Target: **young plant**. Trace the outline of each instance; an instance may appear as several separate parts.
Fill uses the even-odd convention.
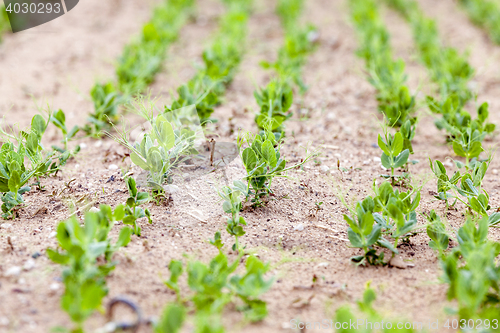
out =
[[[110,207],[102,205],[99,212],[86,212],[84,225],[82,227],[75,216],[59,224],[57,228],[57,238],[59,247],[64,251],[60,252],[52,249],[47,249],[47,255],[54,262],[66,267],[63,273],[63,282],[65,286],[65,291],[61,300],[61,306],[68,314],[75,325],[73,333],[84,333],[83,325],[86,319],[97,310],[102,310],[102,301],[108,291],[105,278],[115,268],[116,262],[112,261],[113,254],[121,247],[125,246],[130,242],[131,229],[126,227],[121,230],[117,242],[113,244],[107,235],[113,226],[113,221],[123,219],[123,212],[112,211]]]
[[[139,114],[148,122],[151,127],[149,131],[145,133],[141,141],[134,144],[130,142],[126,132],[122,132],[119,136],[108,135],[131,151],[130,157],[132,162],[142,169],[148,172],[148,184],[155,192],[159,193],[163,192],[163,184],[171,174],[177,163],[188,156],[193,154],[193,143],[200,133],[196,133],[177,126],[175,130],[172,125],[177,125],[167,121],[167,115],[154,115],[154,106],[146,105],[143,101],[139,99]],[[178,113],[183,113],[181,108]]]
[[[489,162],[479,162],[473,158],[467,171],[462,174],[460,171],[456,171],[450,179],[447,175],[446,170],[441,162],[436,160],[433,164],[430,160],[431,169],[437,178],[438,193],[435,197],[440,200],[445,200],[448,209],[448,199],[455,199],[452,206],[458,201],[462,202],[468,209],[471,214],[478,216],[488,216],[487,211],[492,209],[489,203],[489,194],[482,187],[482,183],[488,167]],[[490,215],[492,225],[498,223],[494,214]],[[459,167],[464,165],[458,162],[456,162]]]
[[[235,237],[235,242],[232,247],[233,251],[241,252],[238,240],[238,238],[245,234],[242,225],[247,225],[245,220],[242,216],[238,215],[242,208],[242,194],[245,198],[248,194],[247,185],[241,181],[235,180],[233,189],[225,185],[219,192],[219,196],[224,200],[223,207],[224,212],[231,214],[231,218],[228,218],[227,223],[227,227],[226,229],[229,234]]]
[[[66,152],[68,149],[67,145],[69,140],[71,140],[78,132],[80,129],[76,124],[69,132],[66,126],[65,119],[65,113],[60,109],[54,113],[50,115],[49,119],[51,123],[53,123],[56,127],[60,129],[63,135],[62,143],[64,144],[64,148],[62,149],[53,145],[53,149],[54,149],[62,153]],[[76,149],[79,150],[79,147]]]
[[[441,259],[444,255],[444,252],[449,246],[450,237],[447,232],[444,224],[441,220],[438,214],[433,210],[426,216],[429,223],[426,228],[427,234],[430,238],[429,247],[437,251]]]
[[[461,320],[477,319],[490,320],[497,319],[496,315],[500,306],[499,284],[500,278],[500,268],[496,259],[500,252],[500,244],[487,240],[489,221],[486,216],[477,221],[478,227],[473,219],[468,218],[463,227],[458,230],[457,237],[458,244],[441,262],[444,274],[442,280],[449,285],[448,294],[448,300],[456,299],[458,307],[456,313]]]
[[[269,82],[269,84],[263,89],[253,92],[260,109],[259,113],[255,117],[255,122],[259,129],[269,129],[274,132],[281,132],[283,128],[282,129],[283,122],[291,117],[292,113],[289,111],[293,103],[293,92],[291,87],[287,81],[286,81],[276,79]]]
[[[3,218],[16,218],[16,207],[23,204],[22,194],[30,190],[30,186],[25,186],[32,177],[38,178],[55,172],[66,162],[69,157],[69,152],[56,156],[56,152],[45,153],[41,141],[43,135],[48,125],[41,115],[35,115],[32,119],[30,129],[26,131],[22,130],[16,133],[12,130],[12,135],[2,130],[0,133],[3,137],[5,141],[0,150],[0,192],[2,196],[3,205],[2,206]],[[53,161],[57,157],[59,161],[59,165]],[[17,142],[17,147],[11,141]],[[29,163],[25,163],[25,159],[29,160]]]
[[[90,94],[94,104],[94,112],[89,115],[88,122],[83,128],[86,133],[94,137],[101,137],[103,134],[103,130],[108,130],[114,122],[115,123],[118,119],[118,110],[120,105],[124,103],[124,98],[114,86],[111,82],[102,84],[96,83],[92,89]]]
[[[126,202],[124,208],[124,214],[123,223],[133,225],[133,233],[140,237],[141,235],[141,228],[137,224],[137,220],[144,217],[147,217],[150,224],[152,223],[151,216],[149,209],[144,209],[139,206],[148,202],[152,199],[147,192],[138,192],[135,180],[131,177],[126,179],[127,186],[129,193],[129,197]]]
[[[260,321],[267,316],[267,307],[265,302],[260,300],[260,296],[270,288],[273,282],[272,278],[265,280],[264,275],[269,269],[269,265],[261,262],[255,255],[247,256],[243,275],[234,274],[243,256],[241,252],[235,260],[231,263],[228,258],[221,250],[223,245],[220,241],[220,233],[216,233],[214,244],[220,252],[207,265],[198,261],[188,261],[186,268],[188,285],[192,292],[188,299],[182,303],[191,304],[196,318],[196,332],[222,332],[221,315],[229,303],[235,304],[237,310],[243,312],[246,319],[255,322]],[[167,287],[175,291],[178,297],[178,305],[180,299],[178,282],[183,272],[182,263],[178,261],[172,261],[169,265],[171,276],[165,283]],[[176,306],[170,305],[166,309],[172,309]],[[176,328],[183,324],[176,322]]]
[[[374,245],[392,250],[393,254],[398,254],[397,248],[399,239],[410,237],[417,228],[416,210],[420,201],[420,190],[404,192],[399,192],[399,190],[394,190],[389,183],[383,182],[380,187],[373,185],[373,189],[375,193],[375,197],[368,196],[362,201],[357,203],[355,211],[351,211],[352,218],[346,215],[343,216],[349,226],[348,231],[348,237],[353,247],[364,249],[365,254],[351,258],[355,262],[362,264],[366,262],[373,265],[381,264],[384,265],[384,253],[377,254],[377,250]],[[382,236],[389,236],[394,240],[392,244]]]
[[[383,152],[381,157],[381,161],[384,168],[391,169],[391,173],[390,177],[393,185],[395,184],[395,179],[394,170],[403,167],[408,161],[410,150],[409,148],[404,149],[404,145],[405,141],[402,136],[401,132],[396,132],[394,136],[389,133],[385,133],[385,141],[379,133],[378,140],[378,145]]]
[[[240,148],[245,141],[248,147],[241,151],[241,157],[247,173],[247,175],[244,179],[248,182],[247,190],[248,196],[253,195],[252,202],[257,205],[263,205],[261,198],[273,193],[271,189],[272,182],[275,177],[285,177],[283,174],[287,171],[299,167],[316,155],[310,154],[299,163],[293,166],[286,167],[286,160],[282,157],[280,151],[282,143],[277,141],[275,134],[269,131],[266,131],[254,136],[248,133],[245,138],[240,138],[238,144]]]

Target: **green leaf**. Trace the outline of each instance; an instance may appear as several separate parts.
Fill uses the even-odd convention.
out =
[[[467,156],[466,153],[462,147],[462,145],[458,142],[455,139],[452,144],[453,149],[456,155],[463,157],[465,157]]]
[[[391,146],[392,154],[392,156],[396,156],[400,154],[403,149],[404,141],[402,136],[400,132],[396,132],[395,136],[394,134],[393,142]]]
[[[117,247],[124,247],[128,245],[131,239],[132,229],[128,227],[123,227],[120,232],[119,237],[115,245]]]
[[[273,146],[271,142],[272,141],[266,140],[263,144],[261,150],[264,158],[272,168],[275,168],[277,163],[276,154]]]
[[[384,152],[381,157],[381,162],[383,167],[387,169],[391,169],[393,167],[391,158],[387,155]]]
[[[139,167],[146,171],[149,171],[150,169],[148,165],[144,159],[140,157],[134,152],[132,152],[130,156],[132,162]]]
[[[11,172],[11,174],[10,178],[8,182],[8,186],[10,191],[16,194],[21,186],[21,181],[19,173],[17,170],[15,170]]]
[[[378,145],[386,155],[391,155],[391,153],[389,148],[383,140],[380,134],[378,136]]]
[[[242,159],[248,173],[249,172],[251,171],[256,167],[257,163],[257,158],[254,152],[251,148],[247,148],[243,151],[242,155]]]
[[[407,163],[409,157],[409,153],[410,153],[408,149],[406,149],[400,153],[396,158],[394,162],[394,168],[399,168],[403,166],[403,165]]]
[[[175,333],[180,332],[181,329],[185,320],[186,314],[186,309],[182,305],[178,304],[169,304],[165,309],[159,321],[154,328],[154,333]]]
[[[350,228],[348,228],[348,238],[352,245],[357,248],[362,248],[364,244],[363,243],[360,235],[356,233]]]

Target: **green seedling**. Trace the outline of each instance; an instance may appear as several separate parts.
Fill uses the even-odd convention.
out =
[[[385,133],[385,141],[379,133],[378,140],[378,145],[383,152],[381,157],[381,161],[384,168],[391,169],[391,173],[390,177],[394,186],[395,180],[394,170],[403,167],[408,161],[410,150],[409,148],[404,149],[405,140],[400,132],[396,132],[394,136],[389,133]]]
[[[293,166],[286,167],[286,161],[281,155],[280,151],[281,147],[281,143],[277,141],[276,136],[269,131],[253,136],[247,132],[246,138],[239,138],[239,147],[245,142],[249,146],[241,151],[241,157],[247,173],[247,175],[244,179],[248,182],[247,190],[248,196],[253,196],[252,202],[256,205],[263,205],[261,198],[268,195],[272,194],[271,186],[272,182],[275,177],[284,177],[284,173],[289,170],[299,167],[315,156],[315,154],[309,154],[299,163]]]
[[[123,223],[133,225],[133,233],[140,237],[141,235],[141,228],[137,224],[137,220],[141,218],[147,217],[149,223],[152,224],[151,214],[148,208],[144,209],[139,206],[148,202],[152,199],[147,192],[139,192],[137,189],[135,180],[130,176],[126,181],[129,193],[129,197],[126,202],[123,208],[124,210],[124,214]]]
[[[452,250],[441,262],[443,270],[443,281],[449,285],[448,294],[448,300],[456,299],[458,308],[455,312],[459,318],[467,320],[471,319],[492,320],[497,318],[498,309],[500,305],[499,285],[500,277],[500,268],[497,263],[496,257],[500,254],[500,244],[487,240],[489,221],[486,216],[477,221],[478,227],[473,219],[468,218],[464,226],[460,228],[456,236],[459,245]]]
[[[258,298],[272,286],[273,278],[265,280],[264,275],[269,269],[269,265],[263,263],[256,257],[251,255],[247,258],[243,275],[235,274],[244,253],[239,254],[235,261],[230,263],[226,255],[222,252],[220,242],[220,233],[216,233],[215,238],[219,252],[208,265],[197,261],[189,261],[186,268],[187,274],[187,281],[192,294],[188,299],[193,306],[197,318],[196,323],[198,329],[209,324],[197,319],[212,317],[216,320],[211,324],[213,329],[220,326],[219,321],[222,313],[228,304],[242,302],[235,309],[244,313],[246,318],[251,321],[261,321],[267,314],[266,303]],[[172,261],[169,265],[171,276],[165,283],[167,287],[175,291],[180,301],[178,282],[183,272],[182,263],[178,261]]]
[[[86,212],[84,226],[74,217],[60,223],[57,228],[57,240],[62,252],[47,248],[47,255],[54,262],[66,267],[63,273],[63,282],[65,286],[65,291],[61,300],[61,306],[68,314],[76,327],[70,332],[79,333],[84,333],[83,325],[86,319],[97,310],[102,310],[102,301],[107,292],[105,277],[115,268],[116,262],[112,261],[113,254],[121,247],[125,246],[130,242],[131,228],[125,228],[121,230],[117,241],[113,244],[107,235],[113,226],[113,221],[123,219],[123,212],[113,212],[109,206],[101,206],[99,212]]]
[[[226,229],[229,234],[235,237],[235,242],[232,247],[233,251],[241,252],[241,250],[239,245],[238,238],[244,235],[245,233],[242,226],[247,224],[245,220],[242,216],[238,215],[242,208],[242,196],[247,197],[248,193],[247,185],[241,181],[235,180],[233,188],[228,187],[224,187],[219,191],[219,195],[223,200],[223,209],[225,213],[231,214],[231,218],[228,218],[227,223],[227,227]]]
[[[443,165],[440,161],[430,161],[431,169],[437,178],[438,182],[438,193],[435,197],[440,200],[445,200],[448,209],[448,199],[454,199],[452,206],[458,201],[462,202],[468,209],[471,214],[479,216],[488,216],[487,211],[492,209],[489,203],[489,194],[482,187],[482,182],[487,171],[489,162],[479,162],[474,159],[471,162],[467,171],[462,174],[460,171],[456,171],[453,176],[449,178]],[[493,213],[491,223],[497,224],[496,217]]]
[[[122,132],[119,136],[108,135],[131,151],[130,156],[132,163],[144,170],[148,172],[148,184],[158,194],[163,192],[163,185],[170,175],[175,167],[182,159],[193,152],[193,141],[196,137],[196,133],[176,127],[175,132],[172,123],[163,115],[154,116],[154,108],[149,106],[138,100],[140,104],[138,112],[150,124],[151,129],[145,133],[141,141],[134,144],[131,143],[126,132]]]
[[[94,137],[98,137],[102,136],[104,130],[107,130],[112,126],[110,125],[118,120],[118,112],[119,106],[123,103],[124,99],[112,83],[109,82],[104,84],[96,83],[91,91],[91,95],[94,105],[94,112],[89,115],[88,122],[83,128],[86,133]]]
[[[399,318],[399,320],[387,320],[387,318],[379,313],[375,305],[376,293],[374,289],[370,287],[370,282],[368,282],[364,291],[362,299],[356,301],[359,310],[366,319],[361,318],[358,312],[354,313],[351,308],[347,305],[341,307],[336,310],[334,322],[337,323],[335,332],[342,333],[374,333],[383,332],[410,333],[418,332],[413,324],[410,328],[406,328],[400,323],[405,323],[410,321]],[[378,323],[384,329],[380,330],[374,325],[370,324],[357,325],[352,323],[361,323]]]
[[[269,129],[274,132],[281,132],[282,128],[283,122],[291,117],[293,113],[289,112],[293,102],[293,92],[291,86],[286,81],[276,80],[272,80],[265,88],[254,92],[255,98],[259,107],[259,112],[255,117],[255,122],[260,129]]]
[[[62,143],[64,144],[64,148],[62,149],[58,147],[53,146],[54,149],[62,153],[66,152],[68,149],[67,145],[69,140],[73,139],[80,129],[76,124],[69,132],[66,126],[66,120],[65,113],[60,109],[52,114],[49,119],[51,123],[53,123],[56,127],[60,129],[63,135]]]
[[[0,148],[0,192],[2,196],[3,205],[2,206],[3,218],[15,218],[15,214],[16,208],[23,204],[22,194],[30,190],[30,186],[25,186],[32,177],[38,178],[39,185],[39,178],[57,172],[61,166],[65,164],[70,155],[69,152],[64,153],[57,156],[55,150],[44,154],[44,149],[41,143],[42,136],[46,129],[48,124],[41,115],[36,115],[32,118],[30,130],[22,130],[17,134],[9,134],[1,129],[0,133],[6,141]],[[11,141],[18,142],[16,147]],[[54,159],[58,159],[59,163],[55,162]],[[30,163],[26,163],[26,158]]]
[[[426,217],[429,223],[427,226],[427,234],[430,238],[429,247],[437,251],[438,251],[440,257],[444,257],[444,251],[448,248],[449,244],[450,238],[447,232],[444,224],[441,220],[439,216],[433,209]]]
[[[374,197],[368,196],[356,205],[356,210],[351,212],[352,218],[346,215],[343,216],[349,226],[348,231],[348,237],[353,247],[362,248],[366,253],[361,256],[352,257],[352,261],[362,264],[366,262],[373,265],[384,264],[384,253],[377,254],[375,246],[386,248],[397,254],[398,241],[410,236],[418,229],[416,215],[416,210],[420,202],[420,190],[401,192],[393,189],[389,183],[385,182],[378,187],[374,183],[373,188],[375,195]],[[392,244],[382,236],[390,236],[394,241]]]

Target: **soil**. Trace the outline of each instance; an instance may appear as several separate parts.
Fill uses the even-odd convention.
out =
[[[381,182],[380,150],[376,146],[377,134],[382,131],[374,90],[367,81],[362,61],[355,56],[357,43],[346,1],[330,0],[307,1],[303,21],[315,24],[321,32],[321,42],[302,72],[310,90],[303,96],[296,95],[294,106],[295,115],[287,126],[287,140],[282,151],[291,165],[307,155],[303,147],[320,150],[321,155],[300,170],[294,170],[273,184],[275,193],[264,208],[246,207],[242,213],[248,224],[240,242],[273,267],[268,275],[277,279],[270,291],[262,297],[268,302],[269,316],[258,324],[244,323],[239,312],[228,310],[223,319],[229,332],[292,332],[290,320],[311,321],[332,320],[335,309],[344,304],[356,305],[368,281],[377,292],[376,307],[388,318],[406,318],[411,321],[445,321],[448,317],[443,308],[455,306],[446,299],[447,286],[439,281],[441,271],[436,255],[429,247],[425,231],[399,247],[402,260],[414,266],[403,270],[393,267],[356,267],[348,259],[361,251],[349,247],[343,215],[348,212],[339,199],[343,195],[350,205],[370,194],[373,181]],[[95,81],[113,78],[113,64],[126,43],[136,34],[160,1],[86,0],[66,15],[37,28],[6,36],[0,46],[0,110],[6,125],[28,126],[32,116],[48,105],[53,109],[64,109],[69,126],[82,124],[93,107],[88,93]],[[127,172],[140,173],[125,156],[126,150],[108,137],[98,141],[85,138],[71,144],[85,144],[85,148],[57,175],[43,180],[44,191],[32,190],[24,196],[27,204],[15,221],[0,221],[0,332],[48,332],[55,326],[72,327],[69,318],[60,308],[60,298],[64,290],[61,280],[61,268],[48,260],[45,249],[57,247],[54,231],[58,223],[69,216],[78,199],[95,207],[104,204],[114,206],[127,200],[127,191],[122,175]],[[131,243],[116,254],[117,267],[107,280],[109,291],[106,301],[121,294],[136,302],[146,316],[159,317],[164,306],[176,298],[162,282],[169,276],[167,266],[171,259],[184,259],[184,254],[206,263],[217,251],[206,242],[220,229],[225,243],[232,244],[225,230],[226,217],[215,189],[245,175],[241,160],[237,159],[222,171],[179,184],[180,190],[172,195],[173,202],[166,205],[148,204],[154,223],[141,222],[142,237],[133,237]],[[220,141],[234,142],[238,131],[230,134],[230,128],[255,131],[253,119],[257,107],[253,95],[254,87],[266,85],[272,74],[259,66],[260,61],[274,59],[284,37],[280,24],[267,0],[256,0],[257,8],[249,22],[248,51],[222,105],[212,115],[221,121],[210,129]],[[419,0],[427,15],[437,19],[442,38],[449,45],[470,53],[470,62],[477,72],[471,84],[479,99],[468,106],[471,110],[484,101],[490,102],[490,120],[500,125],[500,67],[500,49],[491,43],[484,32],[471,23],[453,0]],[[178,41],[169,50],[163,71],[151,87],[151,95],[159,97],[159,103],[167,103],[178,85],[190,78],[205,46],[217,28],[217,18],[224,10],[218,0],[199,0],[198,19],[184,28]],[[410,167],[414,184],[422,187],[422,199],[419,211],[425,213],[433,209],[446,218],[450,228],[457,229],[464,223],[463,207],[448,212],[431,194],[436,188],[427,159],[449,160],[454,154],[434,125],[432,117],[423,104],[419,108],[420,120],[414,142],[416,165]],[[384,9],[383,14],[391,34],[395,55],[406,61],[410,88],[422,97],[436,90],[418,60],[408,25],[393,12]],[[499,158],[494,156],[484,183],[493,207],[500,206]],[[6,271],[15,266],[23,267],[36,253],[35,265],[15,277],[5,277]],[[104,315],[97,313],[88,320],[87,327],[90,332],[106,323]],[[46,135],[46,145],[58,144],[59,134],[52,128]],[[125,119],[132,125],[140,124],[137,116],[126,114]],[[487,148],[494,149],[497,138],[485,141]],[[491,239],[498,240],[500,235],[495,228],[490,233]],[[314,211],[316,202],[323,202],[322,210]],[[112,230],[112,237],[117,237],[119,226]],[[151,327],[142,327],[140,332],[151,332]],[[419,214],[419,222],[422,226],[426,219]],[[63,195],[53,194],[67,187]],[[312,287],[315,275],[319,281]]]

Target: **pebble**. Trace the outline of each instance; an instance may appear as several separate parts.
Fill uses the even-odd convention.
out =
[[[59,283],[53,282],[55,283],[50,284],[50,287],[49,285],[50,290],[55,291],[59,289],[60,287]]]
[[[179,191],[179,187],[175,185],[168,185],[164,186],[164,188],[165,192],[169,194],[173,194]]]
[[[304,229],[304,225],[302,224],[300,224],[296,226],[294,228],[295,231],[303,231]]]
[[[82,150],[87,148],[87,144],[83,143],[80,144],[80,149],[82,149]]]
[[[98,141],[93,145],[96,147],[101,147],[103,143],[100,139],[99,141]]]
[[[373,161],[376,162],[380,162],[381,160],[381,158],[379,157],[373,157]]]
[[[325,165],[321,165],[320,168],[321,172],[326,173],[330,172],[329,171],[329,167]]]
[[[117,170],[118,168],[119,167],[115,164],[110,164],[108,167],[109,170]]]
[[[396,256],[392,258],[391,259],[389,263],[391,266],[402,269],[406,269],[408,266],[403,260],[400,256]]]
[[[97,213],[101,210],[100,209],[95,207],[91,207],[89,210],[90,212]]]
[[[26,271],[28,271],[34,268],[35,266],[35,260],[33,259],[28,259],[23,266],[23,269]]]
[[[53,238],[58,234],[56,233],[58,232],[54,231],[49,234],[49,238]]]
[[[492,172],[492,173],[496,175],[497,173],[498,175],[498,170],[497,169],[493,169]]]
[[[34,259],[36,259],[42,255],[38,252],[34,252],[36,253],[33,253],[31,257]]]
[[[0,326],[8,326],[10,322],[8,318],[6,317],[0,317]]]
[[[4,224],[0,224],[0,228],[7,229],[11,228],[12,226],[12,224],[8,223],[2,223]]]
[[[17,266],[13,266],[6,271],[5,276],[5,277],[14,276],[18,276],[20,275],[22,270],[21,267]]]

